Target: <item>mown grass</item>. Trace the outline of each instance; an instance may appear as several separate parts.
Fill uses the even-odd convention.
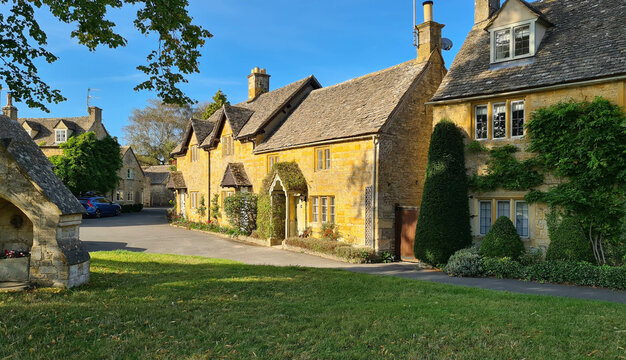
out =
[[[89,285],[71,290],[40,289],[26,293],[0,294],[0,359],[44,358],[49,359],[151,359],[161,358],[220,359],[580,359],[626,359],[626,305],[514,294],[386,277],[369,276],[337,270],[252,266],[216,259],[121,252],[92,253],[92,279]]]

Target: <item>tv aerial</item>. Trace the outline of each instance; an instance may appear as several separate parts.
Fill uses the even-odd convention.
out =
[[[99,97],[91,96],[91,92],[94,91],[101,91],[100,89],[96,89],[88,88],[87,93],[87,106],[89,109],[90,105],[90,100],[93,99],[102,99]]]

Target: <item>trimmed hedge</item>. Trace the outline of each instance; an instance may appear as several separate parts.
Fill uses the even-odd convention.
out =
[[[415,239],[415,256],[421,261],[434,265],[446,263],[452,254],[472,244],[468,198],[468,182],[465,165],[463,135],[454,123],[447,121],[442,121],[435,126],[431,139],[429,150],[426,177]]]
[[[478,277],[482,275],[481,258],[479,251],[475,246],[471,248],[463,249],[458,251],[450,257],[448,263],[443,270],[451,276],[466,277]]]
[[[122,214],[123,213],[132,213],[141,212],[143,209],[143,204],[133,204],[129,205],[121,205]]]
[[[499,217],[484,238],[481,245],[480,252],[483,256],[499,258],[510,257],[508,258],[518,259],[525,251],[523,243],[515,227],[510,219],[507,216]]]
[[[289,238],[285,240],[285,244],[291,246],[335,256],[344,259],[349,262],[354,263],[366,263],[379,262],[380,260],[373,249],[362,248],[358,248],[342,242],[334,241],[330,241],[312,238]]]
[[[595,262],[591,245],[584,233],[578,221],[570,216],[562,220],[550,233],[550,243],[546,255],[546,260],[556,260],[571,261],[575,262],[580,261]]]

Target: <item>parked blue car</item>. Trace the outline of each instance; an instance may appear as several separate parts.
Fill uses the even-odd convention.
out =
[[[79,197],[78,199],[80,203],[84,206],[87,211],[87,215],[94,217],[99,218],[103,216],[117,216],[121,214],[122,210],[120,205],[107,199],[103,197]]]

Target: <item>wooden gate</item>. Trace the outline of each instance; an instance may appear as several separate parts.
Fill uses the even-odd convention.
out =
[[[397,206],[396,209],[396,255],[400,257],[403,261],[415,261],[414,246],[415,235],[419,211],[418,207]]]

